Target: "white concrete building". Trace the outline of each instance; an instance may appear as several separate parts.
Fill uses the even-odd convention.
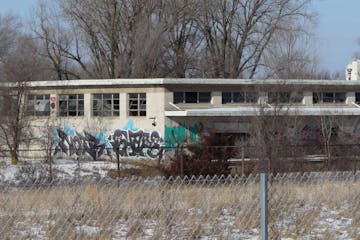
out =
[[[345,119],[347,131],[357,134],[360,128],[360,81],[330,80],[258,80],[236,79],[105,79],[101,80],[80,80],[33,82],[29,84],[29,93],[26,98],[27,111],[37,138],[47,136],[47,129],[51,128],[55,141],[54,152],[56,156],[74,156],[88,154],[94,159],[114,155],[121,157],[133,157],[156,158],[163,157],[163,147],[175,147],[186,142],[198,142],[198,134],[210,131],[223,132],[237,135],[250,134],[249,126],[253,117],[271,112],[281,104],[284,114],[305,119],[304,124],[320,116],[341,116]],[[39,144],[34,144],[30,147],[38,148]]]
[[[346,68],[346,80],[360,80],[360,60],[356,60],[348,64]]]

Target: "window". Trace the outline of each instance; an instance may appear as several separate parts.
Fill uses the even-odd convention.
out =
[[[26,109],[26,114],[30,116],[50,116],[50,103],[49,98],[50,100],[50,96],[49,94],[41,95],[34,95],[32,94],[27,96]]]
[[[302,102],[303,98],[303,93],[301,92],[269,92],[268,95],[268,102],[271,103],[298,103]]]
[[[63,95],[59,95],[59,116],[83,116],[84,114],[84,95],[82,94],[65,94]]]
[[[222,92],[222,104],[233,103],[257,103],[258,99],[258,93],[256,92]]]
[[[356,92],[355,95],[355,101],[356,103],[360,103],[360,92]]]
[[[179,103],[183,103],[184,101],[184,92],[174,92],[173,95],[173,103],[175,104]]]
[[[173,95],[173,102],[174,104],[181,103],[210,103],[211,99],[211,92],[174,92]]]
[[[323,103],[345,103],[346,99],[346,93],[344,92],[314,92],[313,95],[313,102],[314,104]]]
[[[130,93],[128,94],[129,102],[129,116],[146,116],[146,93]]]
[[[93,116],[119,116],[119,94],[93,94],[92,105],[92,110]]]

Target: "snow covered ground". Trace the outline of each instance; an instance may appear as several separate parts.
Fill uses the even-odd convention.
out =
[[[25,187],[4,187],[0,193],[0,235],[7,239],[51,239],[55,238],[82,239],[198,239],[206,240],[227,239],[243,239],[254,240],[260,238],[259,219],[259,186],[256,177],[248,177],[246,183],[238,177],[227,183],[207,182],[196,184],[185,181],[176,183],[167,181],[162,178],[154,178],[155,184],[150,181],[129,180],[105,182],[107,184],[95,184],[107,177],[109,171],[118,169],[115,162],[93,161],[88,162],[63,159],[54,161],[53,170],[57,178],[61,180],[84,179],[84,185],[68,185],[38,187],[30,185]],[[358,174],[350,173],[343,175],[318,174],[314,183],[308,175],[299,175],[298,179],[306,179],[301,182],[293,181],[292,176],[287,177],[292,181],[286,181],[286,176],[280,181],[272,183],[269,193],[270,239],[295,240],[327,239],[354,240],[360,239],[360,211],[358,201],[360,191]],[[48,165],[43,162],[35,161],[30,164],[11,165],[9,161],[0,163],[0,181],[3,186],[9,183],[17,183],[27,179],[47,176],[49,170]],[[124,170],[138,167],[130,162],[120,166]]]
[[[109,170],[117,170],[117,163],[113,162],[103,161],[79,161],[68,159],[56,159],[52,165],[53,172],[53,176],[58,179],[67,179],[87,177],[102,178],[107,177]],[[10,160],[6,159],[2,159],[0,167],[0,183],[16,183],[22,180],[26,180],[27,177],[34,179],[39,178],[43,178],[49,175],[50,165],[43,161],[39,161],[35,160],[22,163],[21,162],[16,165],[11,165]],[[121,170],[133,168],[138,168],[134,165],[121,163],[120,168]]]

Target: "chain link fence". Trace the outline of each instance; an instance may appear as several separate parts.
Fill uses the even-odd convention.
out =
[[[10,183],[0,182],[0,235],[2,239],[260,239],[260,197],[259,174],[246,176],[184,177],[123,178],[119,179],[104,178],[98,179],[91,178],[55,179],[51,181],[46,178]],[[353,172],[287,173],[269,176],[268,204],[269,234],[270,239],[359,239],[360,225],[360,171]]]

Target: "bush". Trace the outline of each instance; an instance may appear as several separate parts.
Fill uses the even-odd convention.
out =
[[[200,144],[193,144],[177,148],[167,171],[167,175],[185,175],[189,176],[196,175],[194,176],[205,175],[226,175],[230,173],[228,166],[228,159],[235,156],[237,152],[235,147],[231,143],[231,139],[224,134],[218,134],[212,133],[207,136],[201,136]]]

